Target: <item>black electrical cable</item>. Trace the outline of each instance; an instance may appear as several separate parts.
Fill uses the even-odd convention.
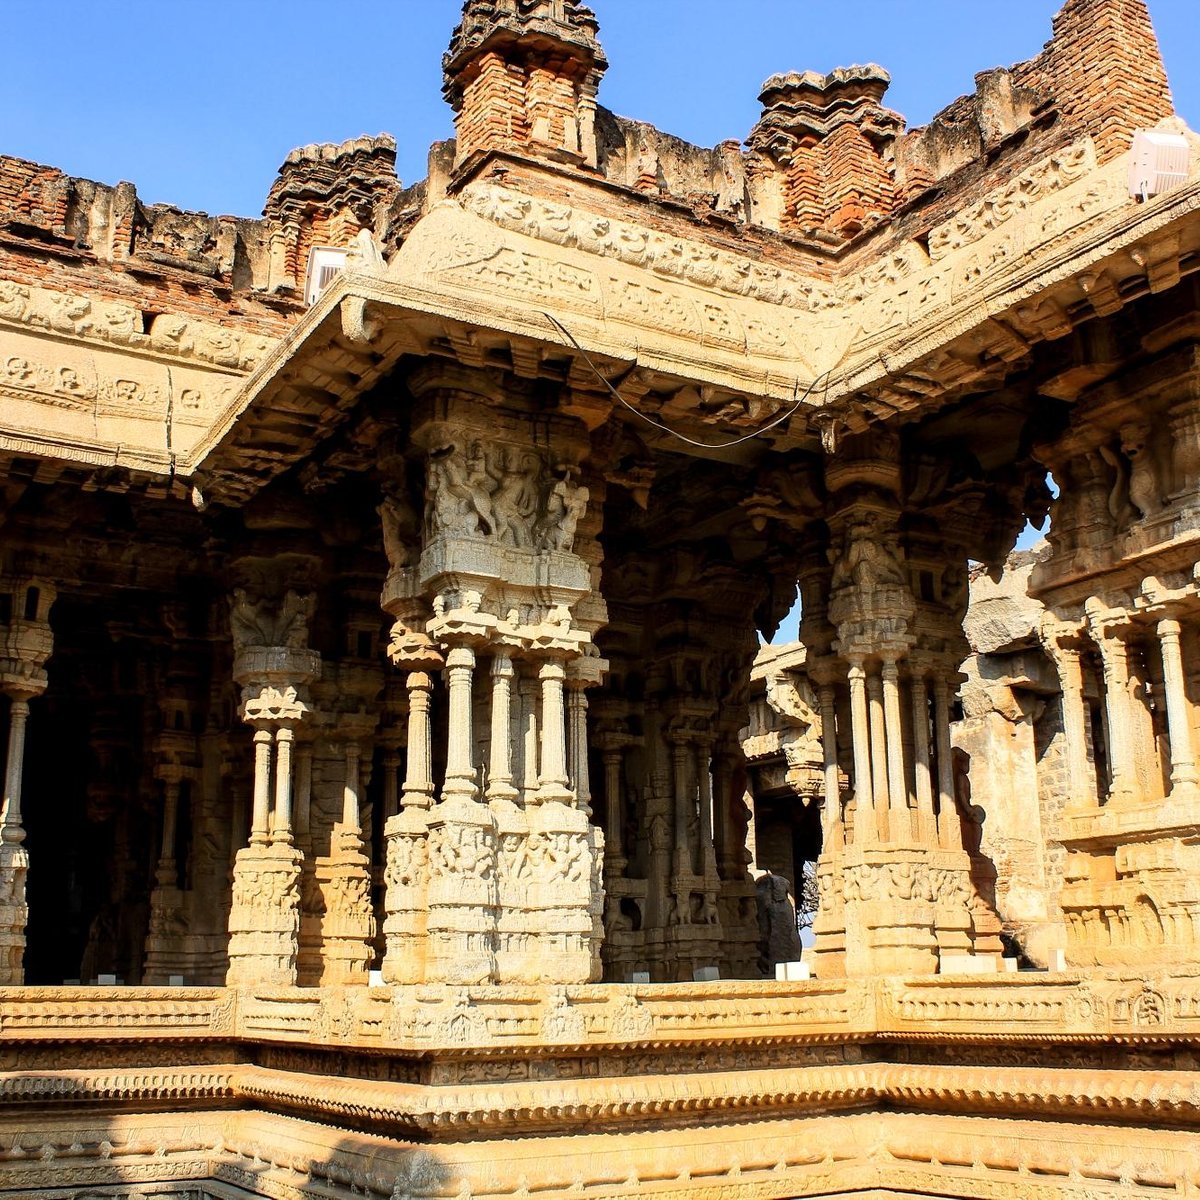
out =
[[[721,450],[731,448],[760,437],[790,419],[804,404],[824,379],[827,391],[832,369],[817,377],[801,397],[796,398],[788,410],[759,429],[729,441],[718,443],[708,443],[693,439],[671,428],[639,410],[627,401],[613,384],[603,376],[591,358],[567,328],[551,314],[543,311],[543,315],[570,343],[583,358],[591,370],[618,402],[640,419],[658,430],[694,447],[710,450]],[[799,391],[798,380],[795,391]]]

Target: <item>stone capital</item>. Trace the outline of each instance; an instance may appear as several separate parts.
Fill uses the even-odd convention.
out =
[[[247,723],[255,725],[266,724],[273,726],[300,722],[311,710],[306,700],[294,686],[279,687],[270,684],[258,687],[252,685],[242,688],[242,719]]]

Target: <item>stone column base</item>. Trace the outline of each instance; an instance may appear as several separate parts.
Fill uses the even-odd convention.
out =
[[[364,851],[361,832],[338,824],[332,831],[330,856],[317,860],[315,867],[316,880],[323,897],[323,913],[320,921],[322,968],[320,982],[322,986],[366,985],[374,952],[375,921],[372,913],[370,860]]]
[[[969,856],[965,852],[918,845],[887,844],[859,848],[852,845],[836,852],[818,871],[822,907],[814,925],[817,941],[814,957],[818,976],[844,974],[849,976],[924,975],[937,973],[942,953],[957,957],[1000,953],[994,913],[978,911],[978,898],[971,881]]]
[[[392,984],[408,984],[424,982],[426,973],[429,864],[429,826],[430,810],[410,807],[388,820],[385,829],[386,849],[385,880],[386,884],[384,929],[385,949],[382,971],[385,982]]]
[[[293,846],[276,843],[263,846],[250,845],[237,853],[233,875],[233,898],[229,921],[229,965],[226,980],[229,987],[244,987],[264,984],[290,986],[296,984],[300,896],[299,887],[302,856]]]
[[[594,958],[593,947],[594,930],[593,885],[598,861],[595,837],[587,817],[581,810],[559,803],[542,804],[528,814],[530,878],[525,919],[527,955],[522,959],[510,957],[510,976],[501,982],[586,983],[592,978]]]
[[[160,885],[151,893],[151,911],[149,931],[145,943],[146,957],[142,983],[148,986],[167,986],[172,976],[187,976],[186,968],[192,960],[189,943],[187,923],[183,913],[184,895],[180,888]]]
[[[496,840],[494,820],[488,806],[466,798],[452,795],[430,811],[429,834],[429,889],[426,981],[467,985],[496,982],[495,938],[496,916]]]
[[[841,871],[845,848],[841,847],[833,855],[823,855],[817,867],[818,909],[813,922],[814,945],[813,950],[814,972],[818,978],[844,978],[846,974],[846,920]]]
[[[24,981],[23,959],[26,943],[26,931],[28,916],[25,886],[29,863],[28,854],[23,845],[11,842],[0,842],[0,986],[21,985]]]

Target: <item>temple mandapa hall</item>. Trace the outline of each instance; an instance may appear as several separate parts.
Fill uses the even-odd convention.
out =
[[[289,153],[256,220],[189,213],[21,159],[0,157],[0,965],[0,1200],[280,1200],[833,1200],[1183,1200],[1200,1196],[1200,144],[1174,111],[1146,0],[1066,0],[1035,59],[992,71],[920,129],[884,104],[890,76],[875,64],[771,76],[746,137],[703,150],[598,104],[606,60],[596,13],[577,0],[467,0],[442,64],[457,137],[432,147],[426,179],[404,186],[389,135]],[[764,647],[797,600],[801,642]],[[1029,522],[1047,539],[1012,553]]]

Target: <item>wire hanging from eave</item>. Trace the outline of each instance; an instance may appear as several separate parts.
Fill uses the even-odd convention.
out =
[[[832,374],[832,369],[826,371],[815,379],[802,396],[798,396],[799,384],[797,380],[794,393],[794,402],[788,410],[759,429],[725,442],[715,443],[702,442],[684,435],[636,408],[623,397],[618,390],[599,370],[591,358],[570,331],[558,319],[543,310],[543,315],[570,343],[582,357],[593,373],[620,404],[641,420],[658,430],[693,447],[709,450],[724,450],[746,443],[764,435],[789,420],[805,403],[824,379],[828,393],[828,382]]]

